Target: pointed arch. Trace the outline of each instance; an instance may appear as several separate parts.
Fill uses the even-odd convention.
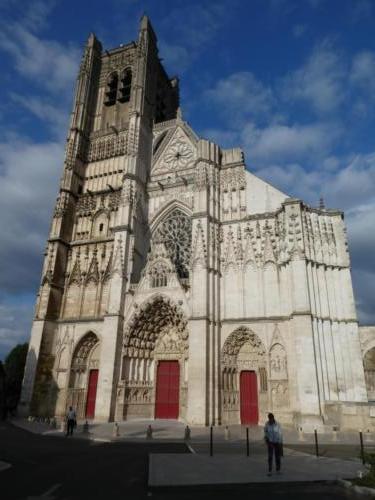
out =
[[[137,309],[129,321],[124,331],[124,355],[150,358],[158,340],[162,335],[173,328],[180,336],[183,343],[183,350],[187,350],[187,319],[182,309],[178,306],[168,297],[159,293],[154,294]]]
[[[130,67],[126,67],[123,71],[121,76],[118,100],[120,102],[129,102],[130,100],[131,95],[132,79],[132,68]]]
[[[173,211],[174,209],[178,209],[187,216],[190,217],[192,216],[192,211],[190,207],[185,203],[179,200],[171,200],[160,208],[152,218],[150,222],[150,229],[152,234],[155,229],[163,219],[167,217],[169,213]]]
[[[74,349],[71,361],[66,404],[75,408],[78,418],[85,418],[83,417],[93,418],[95,411],[95,397],[94,400],[94,406],[90,409],[94,412],[88,417],[88,392],[92,373],[96,373],[96,381],[99,367],[100,353],[101,344],[98,336],[93,331],[89,331],[82,336],[78,341]]]
[[[104,102],[105,106],[111,106],[115,104],[116,103],[118,88],[119,80],[118,73],[115,71],[110,73],[107,77],[106,84],[105,100]]]
[[[247,327],[241,326],[235,330],[231,333],[224,343],[222,350],[222,358],[225,363],[225,358],[232,357],[237,357],[241,348],[242,348],[245,343],[250,343],[253,348],[261,355],[265,354],[266,350],[264,345],[260,338],[251,330]]]

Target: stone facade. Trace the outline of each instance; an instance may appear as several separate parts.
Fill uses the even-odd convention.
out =
[[[94,35],[90,35],[82,58],[67,143],[65,163],[47,246],[32,331],[21,404],[24,413],[63,416],[71,403],[76,407],[79,417],[85,417],[94,391],[95,420],[102,421],[154,416],[158,366],[169,359],[179,363],[179,417],[191,424],[219,424],[240,423],[242,398],[240,374],[249,371],[256,377],[258,418],[262,421],[271,409],[282,422],[305,427],[331,425],[354,426],[369,419],[368,397],[350,271],[350,265],[343,214],[336,210],[313,208],[282,193],[247,170],[241,149],[224,149],[198,136],[182,118],[178,100],[178,80],[168,78],[158,58],[156,38],[147,17],[142,18],[138,41],[106,52]],[[97,388],[89,387],[91,372],[98,373]],[[369,374],[371,399],[375,397],[375,383]],[[367,335],[375,345],[374,331]]]

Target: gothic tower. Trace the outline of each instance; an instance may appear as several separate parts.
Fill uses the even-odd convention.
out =
[[[146,228],[148,201],[146,187],[150,174],[153,133],[153,126],[158,122],[175,118],[179,102],[178,79],[169,79],[159,60],[155,34],[148,19],[145,15],[141,20],[138,40],[111,50],[103,51],[100,43],[93,33],[89,36],[80,65],[66,149],[65,159],[59,194],[54,212],[43,265],[42,278],[35,311],[21,403],[25,412],[33,411],[46,414],[65,412],[64,388],[70,375],[63,369],[53,377],[57,359],[68,356],[76,321],[90,323],[102,322],[100,349],[107,354],[100,366],[98,388],[101,397],[96,407],[96,416],[106,418],[114,412],[115,381],[118,376],[120,335],[122,327],[126,292],[139,277],[149,245],[149,234]],[[58,325],[67,318],[65,337],[56,346]],[[94,334],[83,343],[96,344],[99,339]]]

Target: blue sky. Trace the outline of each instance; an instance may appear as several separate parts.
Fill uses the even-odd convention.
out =
[[[359,318],[362,324],[375,323],[375,53],[375,0],[188,0],[107,0],[104,5],[101,1],[39,0],[0,0],[0,263],[0,360],[16,344],[28,339],[50,219],[62,170],[64,145],[75,79],[82,49],[89,32],[94,31],[107,49],[136,38],[140,16],[145,12],[149,15],[159,41],[160,55],[170,75],[179,75],[181,82],[181,104],[184,116],[200,135],[216,141],[223,146],[243,146],[248,168],[292,196],[301,198],[311,205],[317,205],[320,195],[324,196],[326,206],[345,210],[352,261],[352,270]]]

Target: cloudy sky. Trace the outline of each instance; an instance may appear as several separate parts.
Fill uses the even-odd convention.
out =
[[[63,151],[74,84],[82,48],[90,31],[94,31],[107,49],[136,38],[139,19],[144,11],[149,15],[158,37],[161,58],[171,76],[177,74],[181,80],[181,103],[185,117],[198,133],[227,147],[241,145],[245,151],[248,168],[286,192],[315,206],[322,195],[327,206],[345,210],[352,261],[352,269],[359,319],[362,324],[375,323],[375,41],[374,33],[375,0],[106,0],[105,5],[99,0],[0,0],[0,360],[16,344],[28,339],[37,289],[39,284],[43,253],[63,162]]]

